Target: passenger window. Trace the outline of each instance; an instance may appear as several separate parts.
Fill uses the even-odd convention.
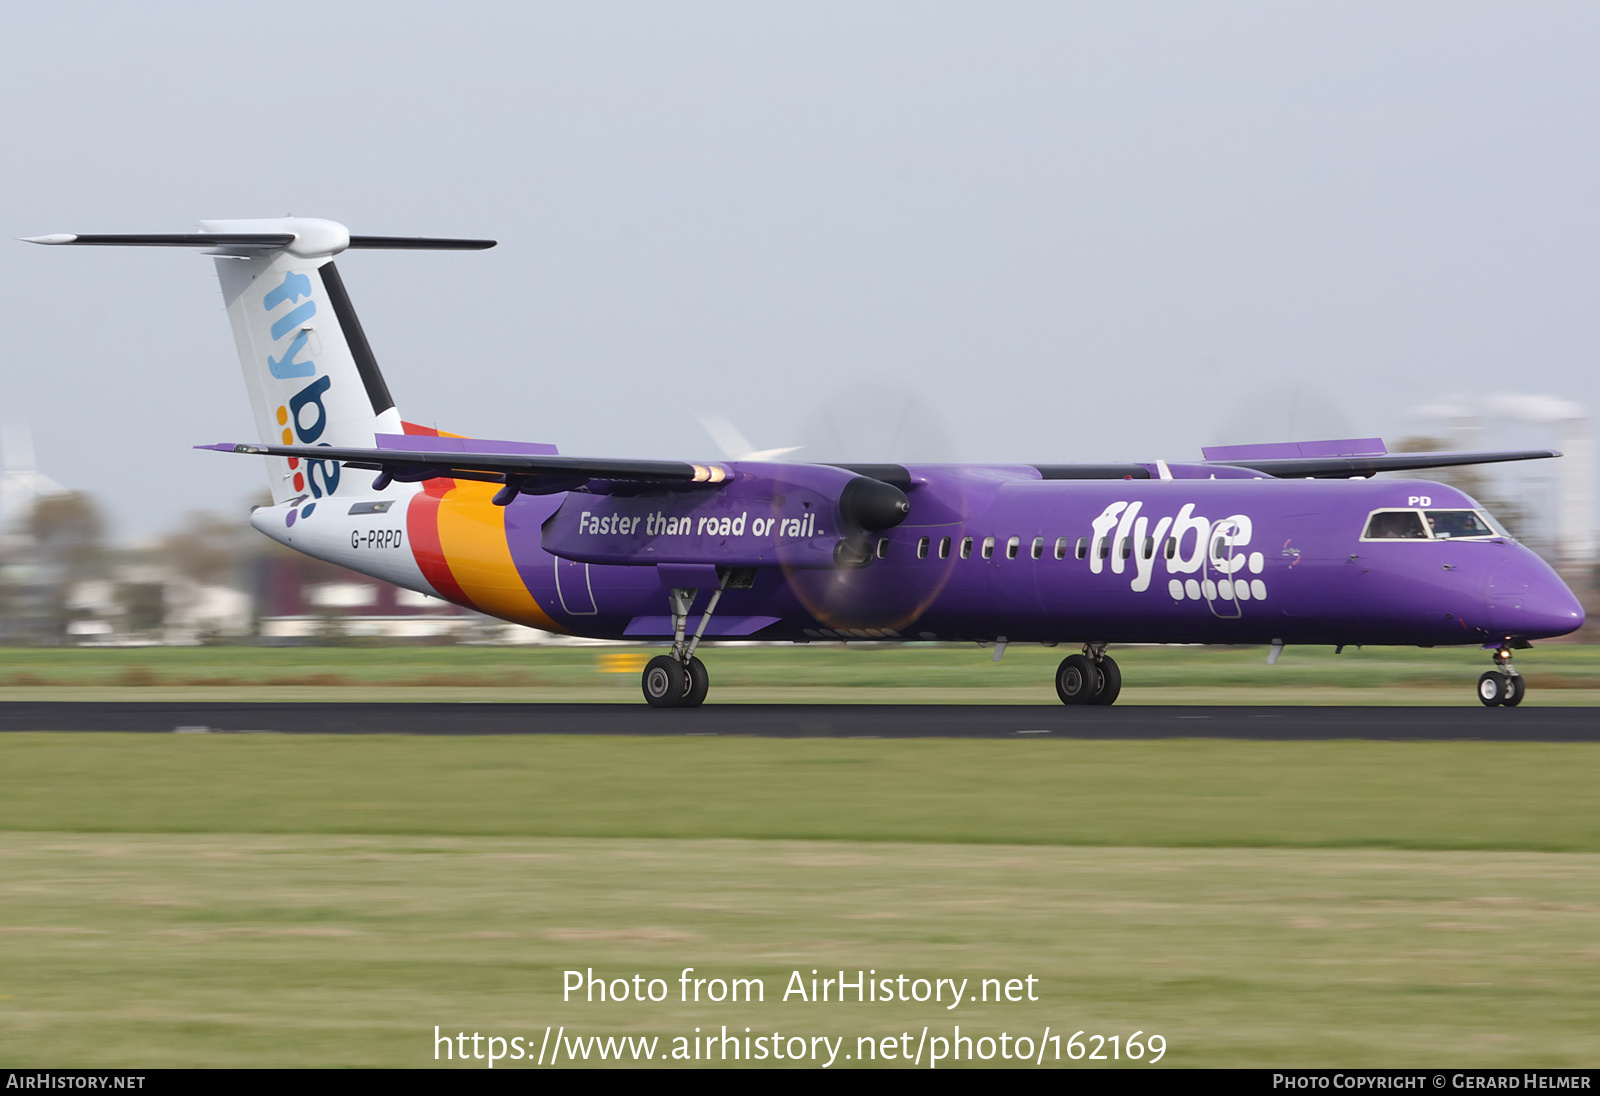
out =
[[[890,543],[887,538],[880,538],[877,543],[877,549],[876,554],[878,559],[883,559],[887,557]]]
[[[917,559],[927,559],[930,543],[930,538],[924,537],[919,540],[917,548]]]
[[[1079,537],[1076,543],[1075,550],[1075,558],[1079,560],[1087,559],[1088,550],[1088,537]]]
[[[1014,560],[1018,558],[1020,546],[1020,538],[1013,536],[1008,541],[1006,551],[1007,560]]]
[[[1102,560],[1108,558],[1110,550],[1110,542],[1109,537],[1101,537],[1096,543],[1096,556]]]
[[[1040,537],[1035,537],[1032,543],[1031,550],[1031,555],[1033,559],[1038,560],[1043,557],[1044,538]]]
[[[1377,511],[1371,516],[1363,539],[1427,539],[1428,535],[1419,513],[1413,510]]]
[[[1141,554],[1142,558],[1148,560],[1153,558],[1155,543],[1154,538],[1147,536],[1144,541]]]
[[[1118,552],[1119,558],[1126,560],[1132,555],[1132,537],[1124,537],[1120,540]]]
[[[1166,559],[1171,559],[1175,558],[1177,549],[1177,537],[1167,537],[1164,542],[1164,555]]]
[[[938,551],[938,558],[945,559],[949,557],[951,545],[951,538],[945,537],[940,540]]]
[[[993,536],[984,538],[982,545],[982,558],[986,560],[991,560],[993,556],[995,540]]]
[[[1059,561],[1065,559],[1067,552],[1068,538],[1061,537],[1056,540],[1054,552],[1055,559]]]
[[[1425,518],[1434,538],[1447,539],[1465,537],[1485,537],[1495,535],[1493,530],[1482,520],[1476,512],[1469,510],[1431,510],[1425,512]]]
[[[971,558],[972,553],[973,541],[973,537],[966,537],[962,539],[960,550],[960,558],[964,560]]]

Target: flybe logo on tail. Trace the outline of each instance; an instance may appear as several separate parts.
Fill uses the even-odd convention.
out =
[[[308,299],[274,322],[270,330],[275,347],[291,332],[295,332],[292,340],[278,357],[268,357],[268,367],[272,376],[279,379],[314,376],[315,364],[309,357],[299,360],[306,351],[312,329],[307,324],[317,312],[316,301]],[[281,285],[267,293],[263,302],[267,311],[271,312],[284,303],[292,303],[311,296],[311,280],[305,273],[289,272]]]
[[[311,354],[313,329],[308,322],[317,314],[317,303],[312,297],[312,280],[306,273],[287,271],[281,284],[264,294],[263,306],[269,314],[288,304],[294,306],[272,322],[270,333],[274,344],[266,362],[272,377],[283,380],[314,376],[317,368]],[[322,400],[331,387],[331,377],[324,375],[311,381],[275,410],[283,444],[329,444],[319,441],[327,426],[327,412]],[[309,460],[302,469],[299,458],[288,458],[294,489],[298,494],[308,490],[314,499],[333,494],[339,484],[341,466],[335,461]]]

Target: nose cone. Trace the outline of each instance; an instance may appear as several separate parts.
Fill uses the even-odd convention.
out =
[[[1488,617],[1491,631],[1496,635],[1536,638],[1563,635],[1574,631],[1583,625],[1585,618],[1583,607],[1557,574],[1542,559],[1522,548],[1517,554],[1501,563],[1492,573],[1487,590]]]

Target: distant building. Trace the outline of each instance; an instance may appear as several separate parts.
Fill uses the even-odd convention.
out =
[[[258,634],[267,639],[312,640],[346,637],[374,637],[427,639],[464,638],[485,618],[453,604],[302,556],[273,553],[260,559],[254,599],[259,617]]]

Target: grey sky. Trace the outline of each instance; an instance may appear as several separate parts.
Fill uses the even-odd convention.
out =
[[[920,406],[968,460],[1184,459],[1215,440],[1243,409],[1299,406],[1389,440],[1427,428],[1406,409],[1450,392],[1545,391],[1596,407],[1600,6],[1574,3],[1076,4],[173,4],[5,4],[3,237],[62,231],[181,231],[205,217],[322,216],[367,233],[495,236],[502,246],[483,254],[352,253],[340,267],[404,416],[462,433],[557,442],[565,452],[672,457],[717,455],[697,415],[723,414],[758,447],[789,445],[858,387],[895,430]],[[0,283],[11,312],[2,414],[31,419],[41,471],[105,498],[124,537],[154,534],[194,507],[236,508],[265,481],[249,459],[189,451],[191,443],[251,439],[248,407],[209,260],[185,251],[55,249],[1,243]],[[1489,434],[1489,443],[1554,443],[1524,426]]]

